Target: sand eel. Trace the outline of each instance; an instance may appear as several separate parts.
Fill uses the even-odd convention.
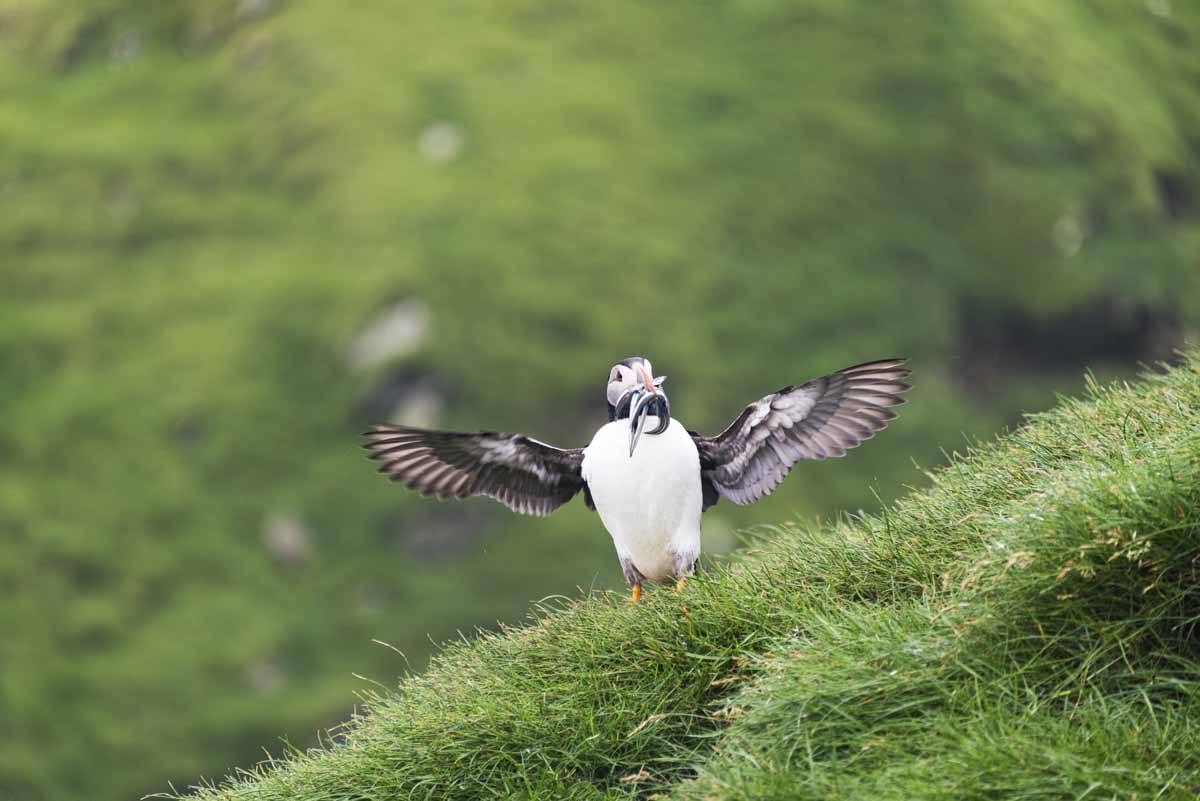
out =
[[[773,492],[798,460],[840,457],[887,426],[908,387],[905,358],[866,362],[768,395],[750,405],[720,434],[710,437],[686,430],[672,415],[661,377],[654,378],[650,360],[633,356],[614,365],[608,375],[606,393],[609,418],[585,448],[561,449],[521,434],[444,432],[381,424],[364,434],[371,458],[382,462],[379,471],[423,495],[440,499],[488,496],[521,513],[545,517],[583,490],[586,505],[597,512],[611,536],[634,600],[640,600],[643,581],[683,580],[692,574],[701,548],[701,513],[723,498],[745,506]]]

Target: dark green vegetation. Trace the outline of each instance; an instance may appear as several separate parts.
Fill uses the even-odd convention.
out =
[[[420,669],[434,637],[522,616],[531,599],[619,581],[609,539],[580,502],[545,522],[517,519],[483,501],[456,507],[417,502],[375,478],[355,447],[357,433],[418,384],[445,398],[440,425],[521,430],[564,444],[582,442],[600,417],[598,387],[613,359],[644,351],[668,376],[675,412],[692,427],[714,431],[760,393],[867,358],[912,355],[918,384],[900,424],[840,464],[801,466],[770,503],[741,510],[722,503],[705,519],[711,548],[730,527],[875,505],[872,482],[886,501],[969,434],[985,435],[1077,384],[1084,362],[1106,375],[1159,355],[1199,321],[1200,10],[1194,3],[1078,2],[736,2],[689,4],[466,3],[0,0],[0,577],[0,797],[122,799],[252,762],[283,733],[300,745],[347,713],[361,673],[390,687],[407,662],[371,639],[396,644]],[[581,758],[580,781],[608,754],[623,771],[643,753],[654,776],[677,776],[709,722],[672,717]],[[364,371],[348,365],[349,343],[382,308],[408,297],[429,305],[431,334],[409,355]],[[596,731],[611,732],[662,709],[709,708],[694,674],[632,672],[616,662],[630,689]],[[1005,736],[1023,705],[957,735],[962,770],[996,741],[1046,754],[1050,744]],[[688,602],[720,659],[733,659],[720,587],[733,576],[698,585]],[[263,545],[264,522],[293,515],[307,529],[307,553],[283,561]],[[678,611],[663,599],[606,632],[642,631],[645,655]],[[1111,716],[1079,712],[1111,740],[1124,719],[1169,739],[1175,716],[1153,729],[1117,694]],[[590,603],[557,624],[565,629],[627,614]],[[878,611],[898,637],[922,612],[895,603]],[[522,758],[563,766],[558,730]],[[837,556],[815,542],[790,571]],[[782,599],[781,618],[801,618],[813,599]],[[728,753],[752,748],[739,720],[729,732]],[[776,642],[774,624],[749,619],[746,630]],[[806,619],[803,638],[841,636]],[[829,663],[831,693],[853,676]],[[1004,697],[981,678],[980,704]],[[787,740],[817,764],[830,754]],[[968,700],[948,679],[946,704]],[[665,684],[657,697],[642,683],[657,674]],[[888,763],[921,776],[917,759]],[[755,720],[777,727],[764,701]],[[1031,674],[1032,699],[1051,696]]]
[[[406,679],[398,692],[373,697],[331,750],[318,750],[203,796],[212,801],[338,799],[622,798],[755,799],[1196,798],[1200,791],[1200,359],[1168,375],[1065,402],[1015,433],[957,460],[936,475],[931,489],[911,494],[880,512],[827,526],[783,526],[746,559],[720,563],[681,593],[664,587],[638,607],[611,593],[541,611],[531,625],[447,648],[423,675]]]

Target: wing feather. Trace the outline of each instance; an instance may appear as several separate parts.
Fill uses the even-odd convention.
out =
[[[910,389],[905,359],[890,359],[863,363],[808,382],[800,386],[788,386],[749,405],[725,431],[711,438],[692,433],[700,454],[706,508],[716,503],[717,497],[725,497],[739,504],[749,504],[769,494],[779,485],[795,463],[802,459],[838,458],[875,435],[897,416],[893,408],[905,402],[900,394]]]
[[[581,473],[582,449],[559,449],[523,435],[491,432],[470,433],[431,431],[402,426],[380,425],[363,434],[370,458],[380,462],[379,472],[426,496],[441,499],[487,496],[499,501],[514,511],[540,516],[547,515],[572,498],[584,485]]]

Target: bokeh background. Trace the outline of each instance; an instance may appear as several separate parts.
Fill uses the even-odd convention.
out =
[[[887,4],[838,0],[606,3],[553,0],[319,3],[296,0],[0,0],[0,799],[128,799],[250,764],[345,718],[359,690],[422,667],[436,642],[499,621],[518,622],[535,599],[622,586],[607,534],[578,501],[548,520],[521,519],[486,501],[439,505],[413,498],[373,474],[356,437],[372,421],[523,431],[562,445],[583,444],[605,416],[600,391],[612,361],[641,352],[668,376],[674,411],[691,427],[713,432],[762,393],[868,358],[910,355],[917,385],[899,425],[840,463],[802,465],[768,503],[745,509],[722,503],[705,517],[708,550],[736,548],[736,531],[760,523],[878,506],[957,450],[1082,387],[1084,367],[1107,379],[1170,355],[1200,324],[1200,5],[1182,0],[898,0]]]

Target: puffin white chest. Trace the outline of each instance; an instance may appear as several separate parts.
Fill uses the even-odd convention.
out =
[[[678,560],[688,563],[699,554],[702,498],[698,452],[690,434],[673,418],[666,431],[658,435],[642,435],[631,458],[629,451],[629,420],[609,422],[598,431],[584,453],[581,469],[601,520],[612,536],[620,558],[630,560],[640,573],[650,580],[663,580],[675,574]],[[648,417],[645,428],[648,432],[657,426],[657,418]]]

